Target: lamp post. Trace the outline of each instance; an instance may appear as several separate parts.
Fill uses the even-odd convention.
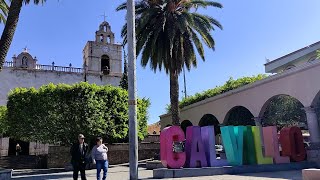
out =
[[[186,99],[187,97],[187,93],[186,82],[185,69],[185,64],[183,67],[183,71],[184,85],[184,95]]]
[[[136,50],[135,39],[136,41],[135,34],[135,9],[134,0],[127,0],[127,26],[128,58],[128,90],[129,98],[128,102],[129,106],[129,146],[130,144],[129,151],[129,162],[130,176],[130,180],[138,180],[138,148],[137,125],[137,116],[136,109],[137,111],[136,88]]]

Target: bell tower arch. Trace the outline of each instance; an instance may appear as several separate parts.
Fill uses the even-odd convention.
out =
[[[105,76],[117,76],[121,77],[122,73],[122,45],[118,43],[115,43],[115,36],[111,29],[110,25],[107,21],[103,21],[99,26],[98,30],[95,33],[95,41],[88,41],[84,48],[83,53],[83,64],[85,69],[87,73],[99,74]]]

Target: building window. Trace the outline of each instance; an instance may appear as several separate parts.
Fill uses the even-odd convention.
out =
[[[308,63],[310,63],[317,59],[317,56],[312,56],[308,61]]]
[[[102,33],[100,36],[100,41],[103,42],[104,42],[104,37]]]
[[[28,67],[28,59],[25,55],[22,59],[22,67]]]
[[[105,55],[104,54],[101,58],[101,72],[105,75],[109,74],[110,72],[110,60],[109,56]]]
[[[296,67],[297,66],[291,65],[290,65],[286,67],[285,70],[285,71]]]

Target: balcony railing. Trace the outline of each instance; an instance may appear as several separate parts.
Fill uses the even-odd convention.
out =
[[[6,63],[5,61],[3,66],[6,67],[13,67],[13,62],[7,62],[6,60]]]
[[[53,65],[46,65],[36,64],[35,70],[49,71],[66,72],[79,73],[83,73],[84,69],[82,68],[78,68],[70,66],[55,66],[53,62]],[[28,67],[15,67],[13,62],[5,62],[4,65],[4,67],[13,68],[21,69],[25,69]]]

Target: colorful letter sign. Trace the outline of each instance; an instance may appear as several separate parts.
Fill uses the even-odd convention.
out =
[[[288,163],[290,162],[289,156],[292,161],[301,161],[305,159],[306,151],[304,147],[302,134],[300,129],[297,127],[285,128],[280,131],[280,137],[278,142],[278,136],[276,126],[266,127],[261,128],[263,137],[261,136],[260,127],[254,126],[227,126],[221,127],[221,133],[224,147],[228,163],[224,160],[217,160],[216,158],[214,126],[199,127],[197,126],[188,126],[186,134],[186,139],[183,130],[178,126],[171,126],[163,129],[160,136],[160,152],[162,164],[166,167],[171,168],[180,168],[184,166],[193,168],[198,167],[208,167],[228,165],[256,164]],[[281,156],[279,150],[279,140],[282,147],[282,151]],[[263,154],[262,146],[266,147]],[[262,144],[261,137],[263,139],[264,144]],[[184,142],[185,140],[185,148],[183,148]]]
[[[186,157],[186,153],[184,152],[177,153],[173,152],[173,143],[176,142],[181,142],[185,140],[185,136],[183,131],[182,130],[179,126],[173,126],[165,128],[161,131],[160,138],[160,153],[161,161],[164,166],[164,167],[173,168],[182,168],[185,163]]]
[[[215,167],[228,165],[228,163],[226,160],[222,159],[218,160],[219,159],[216,159],[215,138],[214,126],[204,126],[206,127],[201,127],[201,135],[204,146],[205,152],[206,157],[207,161],[209,167]]]
[[[255,149],[256,155],[257,164],[271,164],[273,163],[273,159],[270,157],[264,157],[262,151],[260,130],[259,127],[255,126],[251,126],[254,138]]]
[[[185,148],[187,157],[186,164],[187,167],[191,167],[192,168],[197,167],[197,164],[198,162],[201,167],[207,167],[207,162],[204,147],[201,136],[201,128],[198,126],[189,126],[188,128],[187,126],[187,131],[186,133],[187,135]]]
[[[263,134],[265,150],[265,155],[268,156],[273,157],[274,162],[278,164],[281,163],[290,163],[290,158],[286,156],[280,156],[279,150],[279,146],[277,130],[276,126],[271,126],[267,127],[263,127]]]
[[[255,148],[254,139],[251,126],[248,126],[244,127],[244,134],[243,132],[244,139],[243,162],[245,164],[256,164],[256,155]]]
[[[223,139],[223,143],[228,161],[231,165],[242,165],[243,163],[243,136],[244,126],[224,126],[226,127],[221,127],[221,131]]]
[[[302,161],[305,159],[306,153],[303,142],[303,138],[301,130],[297,127],[291,127],[289,128],[283,128],[280,133],[280,140],[282,147],[282,155],[289,156],[290,156],[291,160],[297,162]]]

